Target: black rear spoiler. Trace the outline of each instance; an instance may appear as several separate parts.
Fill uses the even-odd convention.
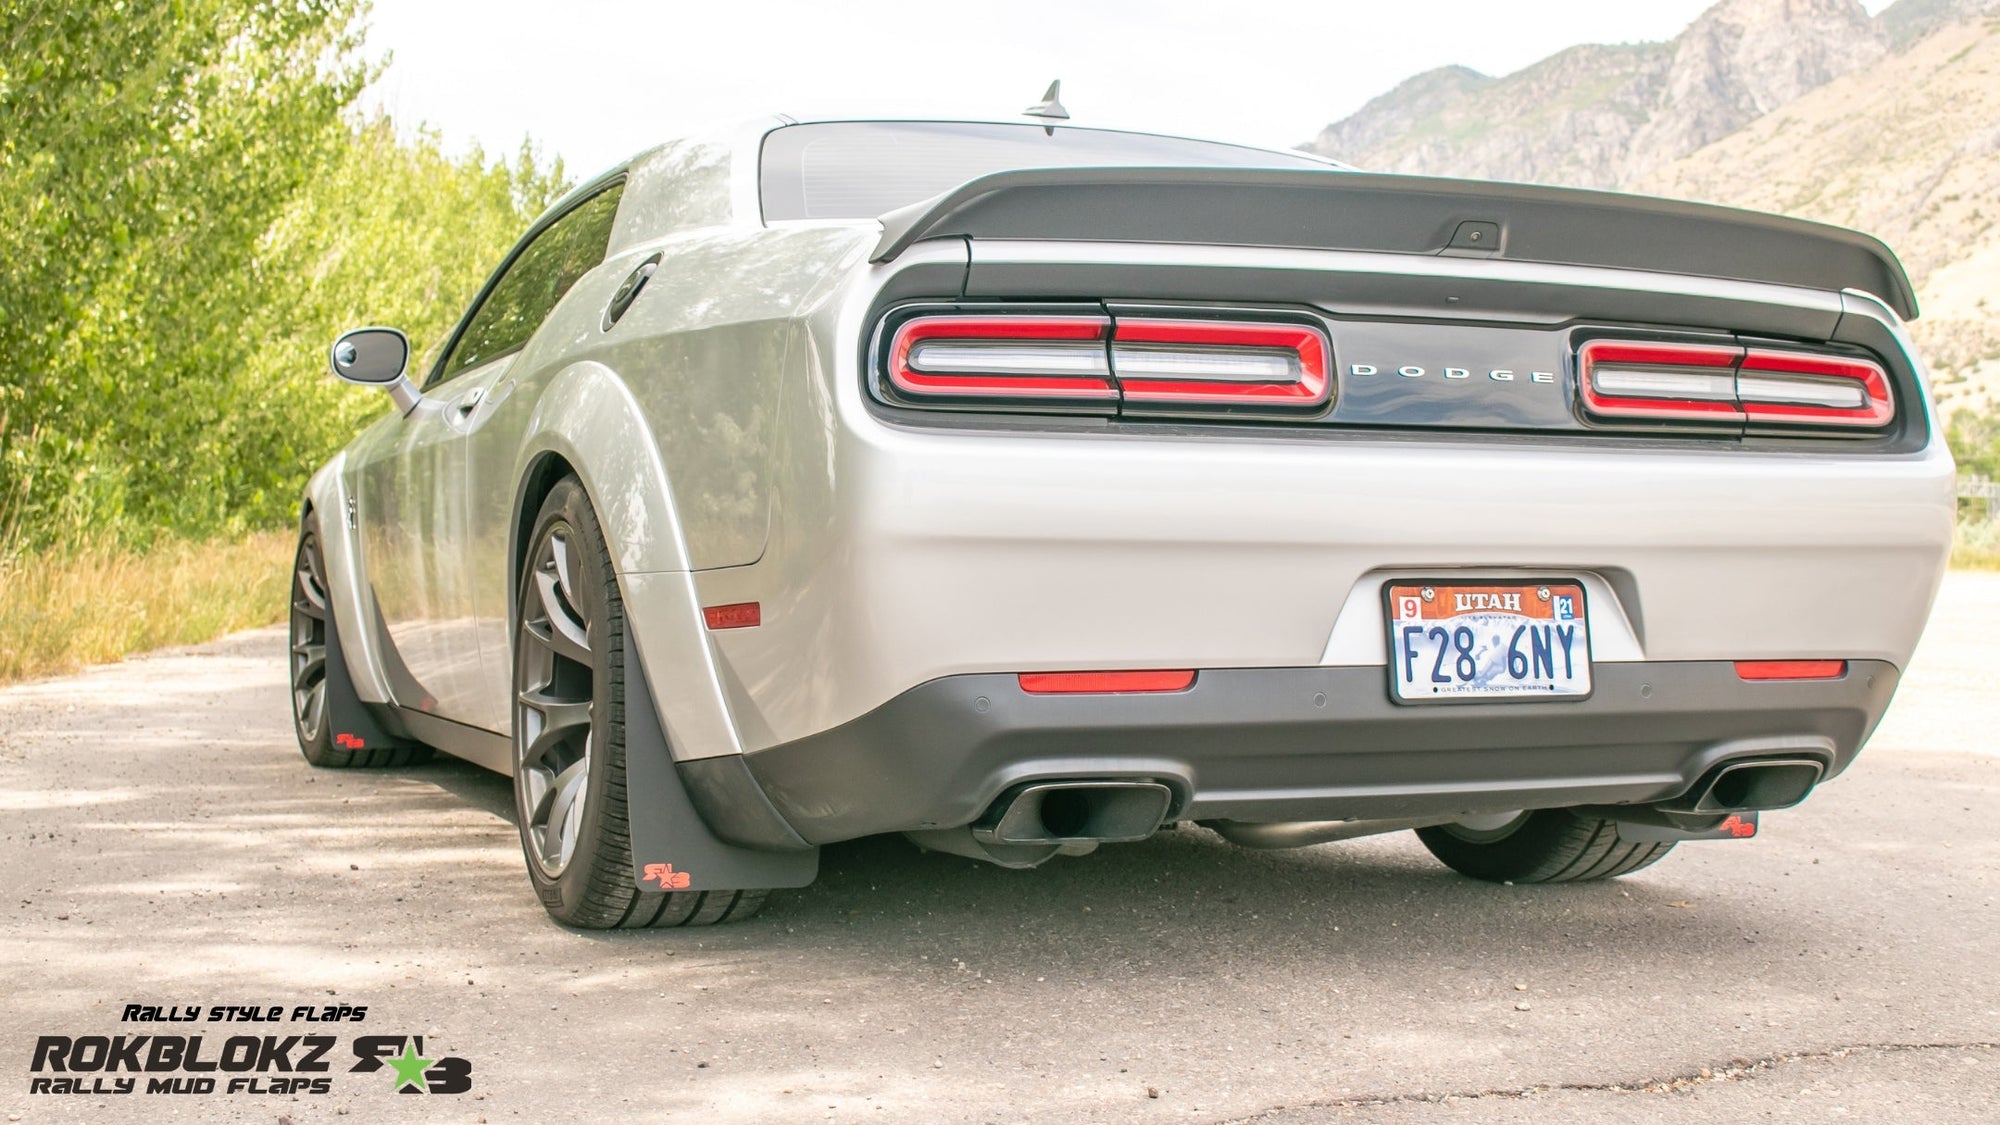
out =
[[[1848,229],[1751,211],[1627,194],[1520,184],[1339,171],[1154,168],[1086,168],[1009,171],[977,178],[943,195],[881,216],[884,230],[871,260],[887,262],[921,239],[952,237],[1273,246],[1434,255],[1445,254],[1616,268],[1789,285],[1829,291],[1853,288],[1876,296],[1907,321],[1919,315],[1914,290],[1898,258],[1880,240]]]

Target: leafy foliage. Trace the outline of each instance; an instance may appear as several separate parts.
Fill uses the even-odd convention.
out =
[[[371,75],[357,53],[357,0],[158,0],[88,5],[0,0],[0,227],[0,527],[31,543],[111,536],[139,544],[160,536],[231,534],[288,519],[305,476],[381,405],[377,397],[335,388],[324,375],[324,347],[340,329],[363,323],[401,323],[420,344],[441,337],[513,237],[563,187],[560,165],[545,170],[528,147],[512,162],[444,155],[432,134],[401,138],[388,120],[357,121],[350,108]]]
[[[230,400],[228,448],[239,452],[221,485],[228,500],[217,516],[252,526],[275,526],[295,517],[304,478],[387,404],[385,396],[334,382],[326,373],[326,350],[339,331],[366,324],[390,324],[407,331],[416,349],[413,371],[426,367],[477,290],[527,224],[566,190],[560,161],[545,169],[527,144],[512,162],[488,161],[477,151],[456,160],[443,153],[434,134],[399,140],[392,122],[379,118],[353,129],[333,164],[275,221],[252,266],[272,287],[269,324],[244,361]]]
[[[1992,479],[2000,479],[2000,408],[1989,407],[1979,411],[1963,409],[1953,414],[1948,423],[1946,437],[1960,473],[1977,475]]]

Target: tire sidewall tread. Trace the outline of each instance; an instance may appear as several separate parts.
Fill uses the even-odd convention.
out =
[[[533,858],[520,791],[516,785],[516,816],[529,877],[541,902],[555,921],[582,929],[630,929],[707,925],[747,918],[761,908],[766,892],[721,890],[665,892],[647,890],[634,883],[625,762],[625,628],[623,604],[608,543],[584,489],[575,477],[566,477],[551,489],[535,521],[518,586],[515,645],[519,645],[519,621],[532,593],[532,564],[550,527],[559,521],[571,527],[578,559],[591,570],[584,587],[594,593],[592,650],[601,687],[594,692],[592,759],[578,841],[567,867],[553,879],[544,875]],[[516,694],[520,689],[518,652],[510,684]]]
[[[1461,874],[1484,881],[1523,884],[1597,881],[1628,874],[1655,863],[1673,849],[1674,843],[1640,843],[1621,840],[1615,822],[1604,818],[1580,816],[1565,808],[1532,811],[1514,832],[1490,842],[1472,842],[1452,833],[1446,825],[1416,830],[1418,837],[1437,859]]]

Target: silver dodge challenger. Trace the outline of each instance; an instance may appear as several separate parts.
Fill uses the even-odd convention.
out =
[[[1682,840],[1740,838],[1847,767],[1883,715],[1927,617],[1951,540],[1953,467],[1903,323],[1918,312],[1901,263],[1873,237],[1765,214],[1611,193],[1359,172],[1303,154],[1057,123],[773,119],[657,147],[575,190],[524,233],[423,370],[395,329],[359,328],[332,346],[334,375],[385,389],[394,407],[322,468],[306,490],[292,596],[291,683],[298,741],[317,767],[398,766],[440,750],[511,776],[530,883],[555,920],[585,928],[699,925],[749,917],[772,890],[811,882],[821,846],[880,833],[1014,868],[1197,825],[1248,848],[1287,848],[1410,828],[1441,862],[1474,879],[1528,883],[1604,879],[1651,865]]]

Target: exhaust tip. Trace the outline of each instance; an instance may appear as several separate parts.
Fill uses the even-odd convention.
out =
[[[1783,809],[1799,804],[1818,783],[1824,772],[1824,765],[1815,758],[1760,760],[1725,763],[1676,804],[1698,813],[1734,813]]]
[[[1172,790],[1163,783],[1144,781],[1107,781],[1103,782],[1046,782],[1026,785],[997,801],[993,812],[972,830],[976,840],[1001,844],[1042,844],[1128,842],[1146,839],[1160,828],[1173,801]]]

